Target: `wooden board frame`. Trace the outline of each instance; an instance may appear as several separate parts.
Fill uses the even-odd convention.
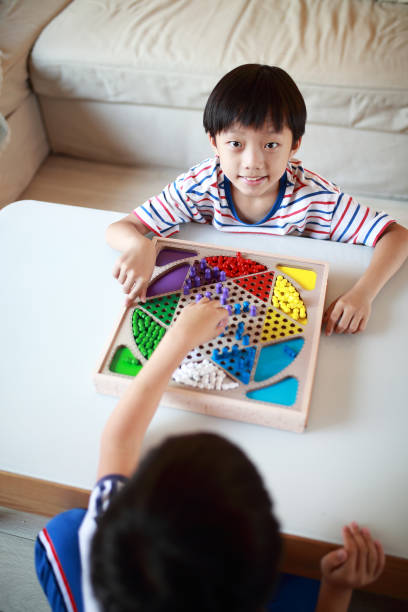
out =
[[[292,320],[288,314],[280,313],[292,323],[304,329],[303,333],[291,337],[304,337],[304,345],[299,354],[286,369],[266,380],[256,383],[253,379],[260,353],[258,347],[288,341],[288,337],[258,344],[256,357],[252,370],[250,383],[228,391],[199,390],[171,381],[162,399],[163,405],[218,417],[232,419],[297,432],[304,431],[308,419],[312,387],[317,358],[328,273],[328,264],[324,262],[256,251],[241,251],[242,257],[253,260],[264,265],[275,274],[271,290],[271,295],[277,275],[282,275],[297,289],[306,306],[308,323],[303,326]],[[94,382],[98,392],[110,395],[121,396],[131,381],[133,377],[111,372],[108,367],[118,346],[128,346],[132,352],[143,364],[146,360],[137,348],[132,335],[131,318],[135,308],[143,308],[143,303],[136,303],[121,312],[118,322],[97,366],[94,376]],[[155,242],[158,256],[163,249],[193,252],[197,255],[183,258],[164,265],[155,265],[150,285],[167,274],[169,270],[198,261],[205,257],[217,255],[235,257],[237,250],[231,248],[174,239],[155,238]],[[290,407],[263,401],[250,399],[245,396],[246,391],[266,387],[289,377],[295,377],[299,384],[295,402]],[[316,283],[314,289],[306,290],[299,286],[296,281],[279,270],[277,266],[284,266],[312,270],[316,273]],[[168,294],[181,293],[180,301],[190,301],[197,292],[205,290],[208,286],[192,289],[192,295],[185,297],[181,290],[168,292]],[[236,291],[242,294],[247,292],[236,284]],[[226,279],[231,286],[234,279]],[[237,323],[242,315],[237,315]],[[152,314],[148,313],[151,318],[156,320]],[[198,358],[193,354],[193,361]],[[273,306],[268,302],[267,308]],[[258,299],[253,296],[251,301]],[[167,327],[159,320],[162,326]]]

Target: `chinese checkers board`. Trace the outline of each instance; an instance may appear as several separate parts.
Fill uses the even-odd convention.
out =
[[[162,400],[162,405],[298,432],[303,431],[307,423],[312,386],[316,364],[327,281],[328,267],[326,263],[252,251],[238,252],[232,249],[172,239],[156,238],[157,259],[145,303],[136,303],[123,311],[95,374],[97,392],[119,396],[143,367],[170,326],[187,304],[204,298],[217,299],[229,312],[228,326],[219,336],[190,352],[174,373]]]

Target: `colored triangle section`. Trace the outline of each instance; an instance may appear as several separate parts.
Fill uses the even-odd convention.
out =
[[[238,251],[236,256],[224,256],[220,255],[216,256],[210,256],[205,258],[207,264],[213,267],[217,267],[220,271],[224,271],[227,277],[231,278],[254,273],[266,270],[266,266],[253,260],[241,257],[243,256]]]
[[[272,300],[272,304],[286,314],[290,315],[294,319],[303,324],[307,324],[307,314],[305,305],[298,292],[291,282],[281,275],[278,275],[274,286]]]
[[[272,385],[246,392],[246,396],[252,399],[265,402],[287,406],[292,406],[296,401],[298,386],[298,382],[296,378],[292,377],[289,377]]]
[[[133,354],[128,348],[124,346],[118,347],[110,364],[109,370],[116,373],[131,376],[135,376],[143,368],[142,364]]]
[[[304,344],[304,338],[296,338],[283,342],[277,343],[264,347],[261,349],[254,377],[254,381],[258,382],[263,381],[276,375],[291,364],[301,350]]]
[[[269,308],[265,317],[264,324],[260,338],[261,342],[268,342],[272,340],[276,340],[287,336],[291,336],[304,333],[304,329],[282,314],[276,311],[272,308]]]
[[[196,256],[198,254],[194,251],[187,251],[171,248],[163,248],[159,253],[156,260],[156,266],[163,266],[176,261]]]
[[[132,317],[132,329],[135,342],[142,355],[148,360],[165,333],[165,328],[155,321],[146,313],[138,308],[134,310]]]
[[[166,295],[148,300],[144,303],[139,305],[142,309],[147,311],[165,324],[169,326],[180,299],[180,294],[175,293],[173,294]]]
[[[181,289],[187,274],[190,268],[190,264],[181,264],[172,268],[150,284],[146,293],[147,297],[155,296],[155,295],[177,291]]]
[[[313,290],[315,287],[317,276],[316,272],[312,270],[291,267],[280,265],[278,265],[277,268],[293,279],[303,288],[307,290]]]
[[[212,390],[228,390],[233,389],[239,386],[237,382],[228,376],[226,372],[207,359],[199,362],[192,362],[185,359],[173,374],[171,379],[181,384],[185,384],[193,387]]]
[[[238,345],[234,345],[230,351],[226,346],[221,352],[217,349],[214,350],[212,356],[212,360],[229,372],[236,378],[245,384],[249,383],[251,373],[255,358],[256,351],[256,347],[249,347],[239,350]]]
[[[263,301],[267,302],[269,298],[270,292],[272,285],[274,276],[274,272],[264,272],[259,274],[255,274],[251,276],[241,278],[233,281],[234,282]]]

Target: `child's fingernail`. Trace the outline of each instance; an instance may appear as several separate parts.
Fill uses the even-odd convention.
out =
[[[347,555],[345,550],[343,549],[341,549],[337,551],[337,557],[338,561],[342,561],[346,560]]]
[[[228,323],[228,319],[223,319],[217,324],[217,328],[226,326]]]
[[[355,530],[359,530],[359,526],[357,522],[355,521],[354,520],[351,524],[352,529]]]

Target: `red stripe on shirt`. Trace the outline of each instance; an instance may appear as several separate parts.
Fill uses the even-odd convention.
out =
[[[316,173],[313,172],[305,168],[304,167],[305,172],[307,172],[312,175],[316,177],[328,186],[332,188],[333,188],[333,185],[331,184]]]
[[[287,233],[289,234],[292,229],[296,230],[300,232],[306,228],[307,222],[301,226],[294,225],[289,228]],[[311,229],[304,230],[310,233],[316,233],[328,235],[331,232],[327,231]]]
[[[202,199],[197,201],[196,204],[196,205],[201,203],[202,202],[207,201],[211,203],[214,203],[212,202],[214,201],[209,198],[204,198]]]
[[[387,228],[388,227],[393,223],[396,221],[390,220],[378,233],[376,236],[375,240],[373,242],[373,246],[374,248],[378,240]]]
[[[175,222],[176,222],[175,218],[173,216],[166,206],[164,204],[160,199],[160,198],[156,196],[157,201],[158,201],[170,217],[174,223]]]
[[[161,236],[160,232],[157,230],[156,230],[153,228],[143,219],[134,211],[133,212],[143,224],[156,234],[156,235]]]
[[[335,204],[335,202],[330,202],[312,201],[303,208],[295,211],[286,215],[278,215],[270,219],[269,221],[272,221],[278,219],[283,219],[294,215],[303,212],[308,209],[309,209],[312,204],[316,204],[320,205],[324,204],[331,205]],[[327,221],[329,220],[321,217],[315,216],[315,218],[319,218],[323,220]],[[308,216],[308,218],[312,218],[312,216]]]
[[[203,168],[196,174],[191,173],[191,177],[194,177],[195,178],[199,176],[202,172],[211,168],[211,165],[209,165]]]
[[[330,235],[330,238],[332,238],[335,233],[337,229],[341,223],[350,206],[350,205],[352,198],[351,196],[343,213],[336,226]]]
[[[74,611],[77,612],[77,607],[72,593],[68,582],[57,554],[52,541],[45,527],[43,533],[49,545],[54,559],[57,564],[58,568],[68,596],[71,604]]]
[[[289,193],[284,195],[283,197],[285,198],[292,197],[293,193],[297,193],[299,191],[304,187],[306,187],[306,184],[301,182],[298,178],[297,180],[297,183],[299,183],[299,186],[295,188]]]
[[[237,220],[234,216],[230,214],[224,213],[223,212],[219,210],[218,212],[220,215],[220,216],[232,219],[235,221],[237,221]]]
[[[298,214],[308,209],[310,205],[308,203],[308,205],[301,209],[299,209],[286,215],[278,215],[268,220],[269,221],[267,222],[272,221],[279,219],[283,219],[287,218],[296,214]]]
[[[357,236],[360,230],[368,215],[369,211],[369,209],[367,208],[364,216],[357,228],[356,230],[348,240],[348,242],[349,242],[353,240],[353,238],[355,238],[354,243],[356,242],[357,238]]]

